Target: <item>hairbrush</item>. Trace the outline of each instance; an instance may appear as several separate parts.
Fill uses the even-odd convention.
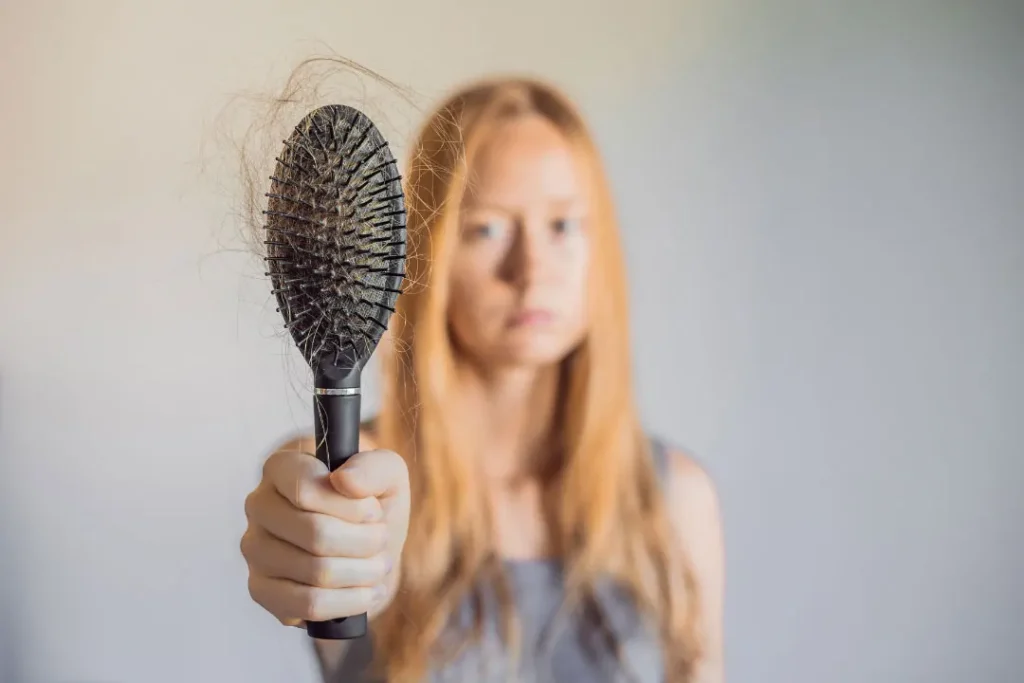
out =
[[[368,116],[349,106],[331,104],[312,110],[297,124],[278,157],[268,197],[265,231],[267,273],[286,328],[312,371],[316,455],[332,472],[359,450],[361,372],[387,328],[403,283],[406,253],[406,213],[401,177],[388,144]],[[306,624],[309,636],[325,639],[359,638],[367,633],[367,614]]]

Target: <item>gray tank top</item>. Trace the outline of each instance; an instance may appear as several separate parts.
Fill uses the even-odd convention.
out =
[[[505,566],[521,629],[520,656],[514,680],[520,683],[662,683],[664,677],[661,647],[655,629],[644,622],[623,591],[609,583],[599,587],[597,596],[607,627],[615,634],[619,656],[609,650],[597,629],[582,614],[561,618],[557,613],[564,596],[563,570],[557,559],[507,560]],[[506,683],[510,664],[501,641],[496,612],[491,608],[485,612],[483,638],[475,646],[464,651],[457,660],[431,670],[427,679],[432,683]],[[339,668],[331,678],[329,683],[369,683],[377,681],[367,673],[372,657],[372,640],[368,637],[351,643]],[[654,439],[651,450],[661,482],[667,466],[667,453],[663,444]],[[468,602],[455,618],[469,623],[470,615]]]

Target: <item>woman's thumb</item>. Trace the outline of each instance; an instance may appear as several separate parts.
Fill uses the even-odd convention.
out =
[[[407,487],[408,475],[404,460],[395,453],[385,450],[372,450],[358,453],[352,457],[330,475],[331,484],[341,494],[355,498],[376,497],[380,498],[396,495]]]

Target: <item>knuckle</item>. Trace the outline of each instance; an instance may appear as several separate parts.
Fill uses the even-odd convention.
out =
[[[264,460],[261,470],[261,477],[263,481],[269,480],[272,476],[273,470],[279,456],[279,455],[276,451]]]
[[[384,457],[389,461],[396,472],[404,476],[408,476],[408,467],[404,458],[396,452],[391,450],[382,451]]]
[[[284,450],[277,450],[267,457],[263,464],[262,471],[262,475],[263,481],[269,482],[273,480],[287,454]]]
[[[247,589],[251,599],[257,602],[259,602],[257,595],[258,593],[258,589],[256,585],[254,575],[250,572],[247,582]]]
[[[375,540],[375,547],[378,552],[386,550],[389,544],[389,530],[386,524],[379,524],[377,527],[377,534]]]
[[[312,510],[316,499],[316,491],[313,482],[307,479],[300,478],[295,481],[293,488],[293,500],[297,508],[308,510]]]
[[[351,556],[366,562],[387,550],[388,544],[388,537],[386,525],[382,524],[365,525],[359,532],[359,536],[353,539],[354,544],[351,550]]]
[[[381,580],[384,575],[384,565],[383,561],[375,558],[362,558],[353,560],[348,570],[346,578],[346,588],[360,589],[364,587],[373,585]]]
[[[247,494],[244,500],[243,508],[247,519],[252,519],[255,507],[258,500],[258,492],[261,489],[257,488]]]
[[[356,601],[359,607],[359,612],[365,612],[372,608],[377,594],[374,587],[360,587],[356,596]]]
[[[251,562],[251,554],[252,536],[251,529],[247,529],[242,535],[239,544],[239,549],[241,554],[247,563]]]
[[[356,506],[356,514],[360,520],[380,519],[380,503],[375,497],[367,497],[359,501]]]
[[[335,579],[335,574],[333,565],[328,559],[320,557],[311,557],[309,572],[311,585],[317,587],[331,587]]]
[[[305,620],[314,621],[322,621],[326,619],[326,605],[325,594],[322,589],[309,587],[301,590],[299,602],[299,616]]]
[[[308,528],[310,552],[319,557],[325,557],[330,555],[332,551],[332,544],[328,520],[329,519],[318,516],[314,516],[309,519]]]
[[[266,597],[263,584],[258,574],[250,572],[247,585],[249,595],[253,601],[266,609]]]
[[[390,565],[388,558],[384,555],[379,555],[373,562],[371,577],[377,581],[381,581],[387,576]]]

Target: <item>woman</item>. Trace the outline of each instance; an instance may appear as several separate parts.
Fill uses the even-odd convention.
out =
[[[326,680],[477,680],[695,681],[722,682],[723,550],[716,493],[706,473],[685,454],[648,437],[641,428],[631,391],[624,266],[606,179],[593,140],[573,105],[554,88],[532,80],[502,79],[473,85],[454,94],[431,115],[415,141],[406,174],[410,286],[400,299],[383,358],[383,406],[361,435],[361,453],[331,475],[314,457],[310,437],[285,444],[266,461],[263,480],[245,501],[249,525],[242,540],[252,598],[287,625],[370,612],[372,637],[355,642],[316,642]]]

